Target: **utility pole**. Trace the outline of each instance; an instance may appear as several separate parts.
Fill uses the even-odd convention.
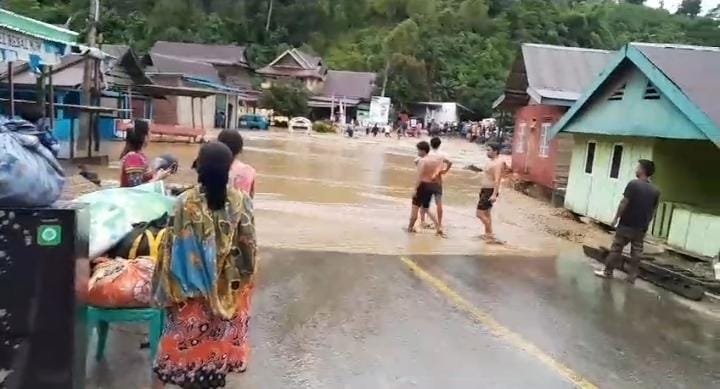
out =
[[[269,4],[267,17],[266,26],[266,32],[269,32],[271,21],[272,14],[273,10],[273,0],[269,0]]]
[[[93,77],[95,73],[95,60],[89,52],[85,54],[81,104],[87,106],[92,105],[92,95],[94,86]],[[97,41],[97,28],[100,10],[100,0],[90,0],[90,4],[88,22],[89,24],[86,41],[88,47],[92,48],[96,47]],[[92,126],[91,113],[86,111],[81,113],[80,118],[80,126],[78,138],[78,144],[87,145],[88,155],[91,156],[92,144]]]

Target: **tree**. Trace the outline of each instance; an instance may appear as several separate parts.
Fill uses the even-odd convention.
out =
[[[678,9],[676,14],[682,15],[686,15],[694,18],[700,14],[702,6],[702,0],[683,0]]]
[[[309,112],[308,103],[308,92],[304,85],[297,83],[274,83],[269,89],[264,90],[259,102],[260,108],[271,109],[277,114],[290,117],[304,116]]]
[[[644,4],[646,0],[625,0],[626,3],[638,5],[644,5]]]
[[[383,50],[385,57],[385,68],[383,76],[384,80],[381,95],[385,95],[389,78],[392,70],[393,59],[399,63],[398,58],[404,56],[411,58],[417,49],[419,34],[419,28],[416,22],[410,18],[401,23],[387,35],[383,43]],[[406,59],[405,63],[412,62]]]

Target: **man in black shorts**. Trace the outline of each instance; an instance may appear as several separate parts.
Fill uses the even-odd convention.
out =
[[[407,231],[411,233],[416,232],[415,227],[420,209],[429,210],[432,198],[441,191],[441,186],[439,183],[439,178],[443,170],[444,166],[442,159],[431,157],[428,155],[430,151],[430,145],[424,141],[417,144],[418,154],[419,159],[417,163],[418,174],[415,188],[415,192],[412,201],[412,208],[411,215]],[[441,225],[433,214],[429,212],[427,214],[434,224],[438,235],[444,235],[443,230]]]
[[[480,219],[486,232],[480,237],[490,243],[500,243],[494,235],[491,210],[498,198],[502,178],[502,174],[505,168],[504,162],[499,159],[499,154],[500,146],[497,144],[489,144],[487,154],[489,161],[481,173],[481,181],[479,197],[476,216]]]

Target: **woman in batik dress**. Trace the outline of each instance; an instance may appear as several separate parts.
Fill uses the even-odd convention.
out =
[[[233,189],[227,184],[233,155],[227,146],[216,142],[202,146],[197,161],[198,185],[182,194],[178,200],[173,224],[155,269],[153,284],[156,301],[166,310],[166,322],[153,369],[155,376],[154,387],[161,388],[168,384],[186,388],[225,388],[227,374],[244,372],[247,368],[249,348],[247,341],[250,301],[255,270],[256,247],[252,201],[248,195]]]

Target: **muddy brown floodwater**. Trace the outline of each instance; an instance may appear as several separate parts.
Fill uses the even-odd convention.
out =
[[[259,173],[255,206],[260,244],[267,247],[380,254],[473,254],[493,252],[521,251],[531,253],[554,251],[567,243],[545,230],[547,222],[538,218],[537,211],[548,207],[510,190],[504,191],[496,208],[497,234],[508,243],[504,246],[488,246],[478,238],[482,231],[475,215],[478,187],[477,174],[462,168],[470,164],[483,164],[486,159],[485,152],[480,146],[457,139],[446,140],[443,149],[456,163],[445,182],[444,199],[446,207],[445,225],[449,236],[445,239],[434,236],[431,230],[410,236],[401,229],[407,223],[414,175],[415,138],[404,139],[364,138],[349,139],[335,135],[317,135],[245,132],[245,148],[242,159],[256,168]],[[180,159],[180,171],[168,181],[174,183],[194,183],[196,176],[190,167],[200,145],[177,143],[152,143],[146,152],[149,157],[169,153]],[[103,179],[118,179],[119,163],[115,161],[99,172]],[[112,148],[114,156],[119,153],[123,144],[119,143]]]

